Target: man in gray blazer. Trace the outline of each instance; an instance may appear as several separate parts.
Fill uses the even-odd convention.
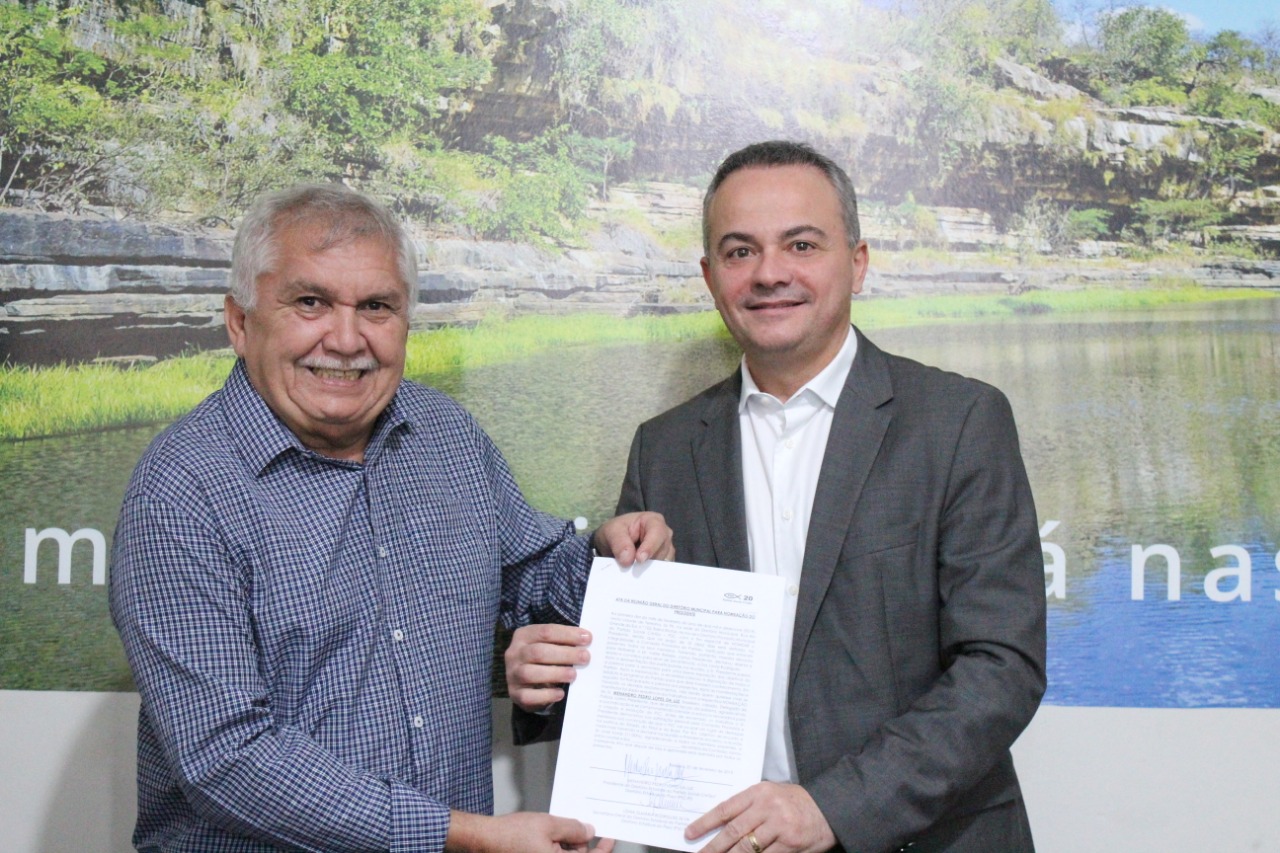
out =
[[[1027,817],[1009,749],[1032,718],[1045,688],[1045,595],[1036,515],[1008,402],[994,387],[883,352],[849,324],[850,298],[860,291],[868,263],[851,182],[835,163],[803,144],[767,141],[729,155],[713,179],[704,201],[704,277],[726,324],[745,354],[735,375],[637,429],[617,511],[661,511],[674,531],[681,561],[783,575],[787,580],[788,610],[762,780],[690,824],[689,839],[720,827],[705,853],[790,853],[839,849],[864,853],[895,850],[997,853],[1033,850]],[[509,688],[519,707],[530,709],[559,700],[576,664],[587,659],[584,631],[561,626],[531,626],[518,632],[507,654]]]

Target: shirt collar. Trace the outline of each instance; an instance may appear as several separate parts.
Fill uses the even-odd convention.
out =
[[[242,449],[246,460],[256,474],[261,474],[274,459],[291,450],[305,455],[339,464],[354,464],[331,459],[306,448],[298,438],[271,410],[265,400],[251,384],[243,360],[238,359],[223,388],[226,414],[231,435]],[[388,407],[377,420],[365,454],[366,464],[377,457],[389,434],[400,427],[411,428],[411,423],[401,412],[402,406],[397,405],[400,394],[398,389]]]
[[[795,399],[807,391],[811,392],[830,408],[834,409],[842,392],[857,352],[856,332],[851,327],[841,348],[833,359],[816,375],[801,387],[791,398]],[[745,412],[749,399],[754,395],[767,393],[760,390],[750,373],[744,355],[740,361],[741,380],[742,378],[739,405],[739,413]]]

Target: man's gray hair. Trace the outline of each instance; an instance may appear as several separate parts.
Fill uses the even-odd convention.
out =
[[[704,196],[702,212],[704,254],[710,255],[710,233],[709,212],[715,193],[729,175],[742,169],[756,167],[774,167],[798,165],[815,167],[824,174],[838,196],[848,244],[851,248],[861,242],[856,193],[852,183],[845,171],[831,159],[804,143],[787,140],[772,140],[749,145],[727,156],[715,173]]]
[[[416,253],[411,239],[394,215],[382,204],[370,196],[339,184],[305,184],[261,195],[246,214],[237,233],[233,248],[229,290],[234,301],[245,311],[255,306],[258,276],[271,271],[276,260],[279,233],[291,227],[317,225],[327,230],[315,250],[319,251],[357,239],[379,239],[395,252],[397,270],[406,290],[407,310],[411,311],[419,298]]]

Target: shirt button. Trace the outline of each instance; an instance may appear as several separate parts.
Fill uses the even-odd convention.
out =
[[[795,439],[787,439],[785,442],[785,447],[788,449],[794,449],[796,443]]]
[[[413,726],[420,729],[424,727],[425,723],[423,716],[415,716],[412,721]]]
[[[403,641],[404,637],[404,632],[400,629],[394,629],[392,632],[392,637],[396,642]]]
[[[793,596],[797,596],[799,591],[798,585],[793,584],[788,586],[787,590],[788,594]]]
[[[781,515],[784,521],[789,521],[793,518],[793,514],[790,508],[782,511]]]
[[[388,551],[384,546],[378,546],[377,553],[379,557],[383,558],[387,557]]]

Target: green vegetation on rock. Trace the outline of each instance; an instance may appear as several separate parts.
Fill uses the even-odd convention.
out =
[[[114,4],[92,1],[60,10],[36,3],[0,2],[0,204],[63,211],[109,206],[116,214],[190,222],[233,222],[261,190],[304,179],[341,180],[372,190],[425,226],[486,239],[576,244],[588,228],[582,211],[618,181],[652,178],[700,183],[725,150],[768,135],[807,138],[852,164],[862,194],[888,205],[964,203],[1007,223],[1037,197],[1070,212],[1092,209],[1116,214],[1091,220],[1114,236],[1135,227],[1126,211],[1138,199],[1208,199],[1229,218],[1240,219],[1232,198],[1280,180],[1271,133],[1280,130],[1280,106],[1263,94],[1280,84],[1278,40],[1226,30],[1199,38],[1172,12],[1151,6],[1055,5],[1048,0],[904,0],[890,4],[651,0],[570,0],[557,4],[526,0],[496,5],[474,0],[333,0]],[[1130,122],[1115,109],[1158,109],[1159,119],[1141,119],[1154,137],[1118,150],[1097,148],[1103,121]]]

